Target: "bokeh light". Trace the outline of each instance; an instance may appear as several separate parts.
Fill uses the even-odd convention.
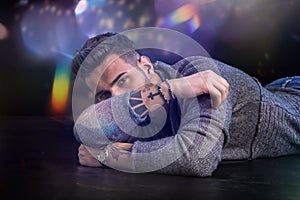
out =
[[[73,16],[71,9],[66,9],[61,5],[56,3],[48,2],[46,3],[33,3],[29,5],[27,10],[21,18],[20,25],[21,34],[24,45],[30,50],[30,52],[42,58],[56,58],[62,53],[66,53],[73,54],[75,45],[78,46],[77,40],[73,37],[77,36],[76,24],[74,23]]]
[[[54,5],[49,5],[46,7],[43,6],[43,4],[34,4],[30,6],[30,7],[23,17],[21,23],[21,31],[23,40],[28,49],[42,57],[47,57],[52,55],[54,51],[58,51],[57,42],[55,31],[57,20],[55,13],[58,8]]]
[[[50,68],[61,66],[61,58],[70,60],[76,51],[80,49],[87,38],[106,32],[121,32],[137,28],[150,27],[158,27],[171,29],[185,34],[198,42],[215,58],[236,66],[256,76],[266,83],[278,77],[282,74],[287,75],[297,68],[299,62],[297,58],[299,50],[300,36],[298,25],[293,21],[299,17],[298,10],[300,5],[297,0],[282,1],[278,0],[271,1],[247,0],[152,0],[69,0],[64,1],[48,0],[20,0],[13,4],[16,11],[13,19],[17,22],[21,40],[16,40],[23,42],[12,44],[25,55],[28,51],[36,62],[43,61],[44,58],[55,64]],[[3,19],[0,23],[0,42],[9,48],[9,42],[16,36],[11,21]],[[152,61],[161,60],[173,64],[179,57],[167,51],[155,52],[150,49],[142,52],[149,56]],[[168,45],[175,51],[183,47],[179,40],[170,42],[168,37],[159,34],[155,35],[146,35],[149,41],[159,42],[164,49]],[[194,54],[199,53],[187,46],[185,49]],[[21,63],[20,67],[31,66]],[[6,60],[8,66],[12,60]],[[18,45],[26,47],[25,51]],[[42,63],[39,67],[46,67]],[[50,108],[54,110],[52,103]],[[59,94],[55,93],[52,98]]]
[[[100,33],[107,32],[119,32],[133,28],[148,26],[153,26],[154,15],[153,10],[153,1],[131,0],[82,0],[76,5],[75,12],[77,23],[83,33],[90,37]]]
[[[8,38],[9,36],[9,32],[7,28],[4,24],[0,23],[0,40],[4,40]]]

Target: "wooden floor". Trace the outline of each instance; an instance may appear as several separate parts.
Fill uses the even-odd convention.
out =
[[[78,145],[73,136],[72,129],[73,122],[68,118],[61,117],[57,118],[41,117],[16,116],[12,117],[0,117],[0,189],[1,199],[38,199],[42,200],[47,199],[105,199],[181,199],[217,199],[244,200],[249,199],[292,200],[300,200],[300,155],[271,159],[222,163],[211,178],[199,178],[150,174],[133,174],[116,171],[111,169],[90,168],[79,166],[77,159],[77,149]]]

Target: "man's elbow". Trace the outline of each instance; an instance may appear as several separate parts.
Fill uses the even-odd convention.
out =
[[[214,156],[216,157],[208,158],[203,158],[198,160],[194,160],[194,162],[191,162],[189,166],[190,166],[188,170],[189,171],[195,176],[200,177],[208,177],[212,176],[214,172],[217,168],[220,162],[220,157],[218,156]]]
[[[188,174],[189,176],[202,177],[211,177],[216,169],[218,168],[214,166],[204,166],[206,167],[197,166],[197,167],[189,169],[189,174]]]
[[[174,163],[161,170],[161,172],[167,174],[180,175],[196,177],[211,177],[216,169],[217,169],[218,165],[219,162],[216,160],[213,162],[212,160],[202,159],[198,161],[193,161],[185,162],[185,164],[178,164],[180,165]]]
[[[197,174],[199,177],[210,177],[214,174],[213,173],[216,169],[216,167],[208,167],[206,168],[204,170],[204,168],[200,170]]]

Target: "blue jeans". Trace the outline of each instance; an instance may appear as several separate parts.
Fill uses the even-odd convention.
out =
[[[281,78],[276,80],[265,86],[267,88],[291,88],[300,90],[300,76],[293,76],[295,77],[291,77]]]

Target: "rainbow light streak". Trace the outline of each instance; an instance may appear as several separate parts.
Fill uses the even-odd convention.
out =
[[[63,113],[66,109],[67,104],[68,100],[70,83],[70,68],[68,64],[66,63],[59,63],[56,67],[56,69],[52,88],[51,103],[51,108],[53,113],[55,114],[59,114]]]
[[[163,18],[165,19],[160,20],[158,26],[169,28],[187,21],[190,20],[189,23],[191,33],[200,27],[200,18],[197,12],[197,7],[193,4],[189,3],[191,4],[186,4],[183,6],[177,9],[165,17]]]
[[[190,32],[194,32],[197,28],[199,28],[201,23],[200,18],[198,15],[195,15],[189,22]]]

